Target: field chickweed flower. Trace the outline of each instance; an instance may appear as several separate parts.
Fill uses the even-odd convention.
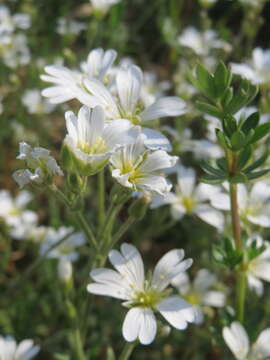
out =
[[[54,104],[50,103],[47,99],[43,99],[39,90],[37,89],[30,89],[25,91],[22,97],[22,102],[25,106],[30,114],[46,114],[51,112],[54,110],[55,106]]]
[[[173,167],[176,163],[179,157],[169,155],[163,150],[158,150],[152,151],[145,146],[145,139],[144,135],[139,135],[134,144],[130,144],[120,149],[113,154],[110,160],[112,167],[112,177],[116,179],[121,185],[136,191],[148,192],[163,195],[170,191],[171,187],[162,174],[162,170]]]
[[[218,190],[214,187],[206,184],[200,184],[196,187],[196,176],[195,171],[191,168],[186,168],[183,166],[179,166],[177,170],[177,184],[175,193],[169,193],[162,197],[155,197],[152,202],[151,208],[156,208],[160,206],[170,204],[172,216],[175,220],[179,220],[186,214],[194,214],[204,221],[221,231],[223,229],[224,219],[222,213],[213,208],[207,201],[214,197]]]
[[[9,336],[5,337],[0,336],[0,359],[3,360],[29,360],[35,357],[39,351],[40,347],[34,344],[32,340],[28,339],[21,341],[18,345],[16,342],[14,338]]]
[[[112,249],[109,254],[109,260],[117,271],[105,268],[94,269],[90,274],[95,283],[90,283],[87,287],[88,292],[99,295],[108,296],[124,300],[123,305],[131,308],[128,312],[125,318],[122,329],[123,335],[126,341],[130,342],[134,341],[138,338],[142,344],[147,345],[153,341],[156,335],[157,329],[157,323],[155,318],[154,311],[159,312],[171,325],[177,329],[182,330],[186,328],[189,322],[194,322],[194,315],[192,306],[178,296],[170,296],[167,288],[174,277],[188,269],[192,263],[192,259],[188,259],[184,260],[184,250],[175,249],[170,251],[161,258],[154,269],[153,275],[150,281],[145,279],[143,262],[140,254],[134,246],[125,243],[121,245],[121,252]]]
[[[171,283],[188,302],[192,304],[194,308],[195,318],[195,322],[198,324],[202,323],[204,317],[203,310],[203,306],[217,307],[217,308],[225,306],[226,297],[223,292],[209,289],[214,286],[217,281],[217,279],[215,275],[206,269],[202,269],[198,271],[198,272],[193,282],[191,284],[188,274],[184,272],[180,274],[173,279]]]
[[[111,156],[118,148],[134,140],[132,136],[133,132],[135,137],[136,130],[128,120],[123,119],[119,119],[107,124],[105,122],[105,116],[102,107],[96,106],[93,110],[84,105],[79,111],[77,118],[73,112],[69,111],[65,113],[66,121],[66,125],[68,132],[64,142],[71,153],[76,167],[80,169],[81,173],[85,175],[91,175],[99,171],[108,163]]]
[[[13,175],[14,180],[22,187],[31,182],[40,183],[47,181],[51,181],[51,178],[55,175],[63,176],[63,173],[56,161],[50,154],[50,151],[46,149],[41,147],[37,147],[33,148],[25,142],[20,142],[20,153],[17,157],[17,159],[25,161],[26,165],[29,169],[21,169],[14,172]]]
[[[90,0],[90,2],[94,10],[103,14],[104,14],[108,11],[110,7],[118,3],[121,0]]]
[[[263,330],[258,337],[255,343],[251,347],[249,340],[248,335],[243,326],[238,322],[233,322],[230,327],[223,328],[223,337],[226,343],[234,355],[237,360],[265,360],[269,358],[270,354],[270,328]]]
[[[270,246],[269,242],[263,240],[259,235],[255,235],[250,237],[247,241],[247,244],[251,244],[255,239],[257,247],[261,247],[264,246],[265,248],[260,255],[249,261],[247,265],[247,271],[246,269],[248,284],[251,289],[253,289],[259,296],[263,295],[264,287],[262,280],[270,282]]]
[[[268,83],[270,80],[270,50],[264,50],[261,48],[255,48],[252,53],[252,57],[247,64],[240,64],[232,63],[231,66],[233,72],[242,76],[248,79],[255,84],[259,84]]]
[[[255,225],[260,226],[266,228],[270,227],[270,214],[269,216],[270,206],[269,202],[270,196],[270,186],[266,183],[262,181],[254,184],[249,193],[246,186],[242,184],[238,184],[238,200],[240,216],[243,221],[247,221]],[[229,195],[225,193],[221,192],[217,192],[215,196],[211,200],[211,204],[216,208],[221,210],[230,211],[230,202]]]

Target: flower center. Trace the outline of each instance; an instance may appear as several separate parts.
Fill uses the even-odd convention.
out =
[[[20,215],[20,211],[18,209],[15,208],[11,209],[8,213],[8,215],[13,216],[19,216]]]
[[[188,302],[193,305],[199,305],[200,303],[200,296],[194,292],[191,292],[185,296],[185,298],[187,301]]]
[[[105,141],[100,137],[99,137],[95,140],[97,141],[93,144],[86,142],[80,142],[78,143],[78,147],[81,151],[90,155],[103,153],[106,152],[107,148]]]
[[[133,302],[134,306],[137,306],[147,308],[153,308],[161,301],[162,297],[162,293],[152,288],[149,289],[144,291],[145,292],[141,291],[136,293],[135,294]]]
[[[194,207],[194,202],[192,198],[187,197],[183,197],[182,202],[182,203],[185,208],[187,212],[187,213],[191,213]]]

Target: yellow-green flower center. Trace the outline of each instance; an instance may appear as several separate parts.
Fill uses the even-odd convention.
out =
[[[99,137],[95,140],[97,141],[93,144],[91,144],[87,142],[80,142],[78,143],[78,147],[81,151],[90,155],[103,153],[107,151],[107,147],[105,141],[100,137]]]
[[[201,301],[200,300],[200,296],[194,292],[192,292],[188,293],[185,297],[186,301],[193,305],[199,305]]]
[[[163,293],[152,288],[149,289],[144,291],[137,292],[135,295],[133,302],[135,306],[143,307],[148,308],[155,308],[156,305],[161,301],[163,297]]]
[[[193,210],[195,204],[193,199],[189,197],[183,197],[182,199],[182,203],[185,208],[187,213],[191,213]]]

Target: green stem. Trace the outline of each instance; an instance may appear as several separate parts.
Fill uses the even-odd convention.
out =
[[[105,216],[105,189],[104,174],[104,170],[103,170],[98,173],[98,214],[99,228],[102,228],[104,222]]]
[[[75,349],[77,356],[78,360],[86,360],[86,358],[84,354],[82,342],[80,331],[78,327],[74,330],[73,334],[74,336]]]
[[[90,243],[95,249],[97,251],[98,251],[98,247],[96,239],[92,229],[91,228],[90,224],[87,221],[81,211],[78,211],[74,214],[76,214],[76,218],[83,231],[84,231]]]
[[[233,232],[235,244],[235,246],[238,251],[242,251],[241,229],[240,222],[240,218],[238,209],[237,190],[237,184],[230,184],[230,193],[231,213],[231,217]]]
[[[128,360],[130,357],[134,349],[137,344],[136,342],[131,342],[133,343],[126,343],[122,352],[120,356],[119,360]]]
[[[237,319],[239,322],[243,322],[244,318],[245,297],[246,295],[246,276],[245,272],[240,269],[237,274],[237,280],[236,297],[237,305],[236,303],[237,315]]]

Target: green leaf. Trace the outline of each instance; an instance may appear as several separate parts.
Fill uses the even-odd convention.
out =
[[[258,126],[255,130],[255,132],[250,142],[252,144],[258,141],[268,134],[270,131],[270,122],[269,122]]]
[[[235,132],[238,130],[237,123],[236,119],[233,116],[229,115],[222,119],[222,123],[225,134],[230,138],[233,134]]]
[[[251,146],[246,146],[241,152],[239,156],[238,162],[237,164],[237,168],[238,170],[242,170],[251,158],[252,152]]]
[[[232,78],[230,71],[228,70],[222,61],[219,63],[214,74],[214,81],[216,94],[216,98],[218,98],[222,96],[225,92],[229,85]]]
[[[270,169],[265,169],[255,172],[250,173],[246,173],[246,175],[249,180],[253,180],[263,176],[267,174],[270,170]]]
[[[215,129],[218,142],[221,147],[226,148],[230,146],[229,140],[223,132],[219,129]]]
[[[113,347],[108,347],[107,352],[106,360],[116,360],[115,354],[113,349],[111,348]]]
[[[235,175],[234,176],[229,178],[228,181],[232,184],[242,183],[246,183],[248,180],[248,176],[247,178],[246,174],[242,173],[239,173]]]
[[[58,354],[54,354],[54,358],[57,360],[70,360],[70,357],[68,355],[60,354],[56,353]]]
[[[210,175],[207,175],[203,176],[200,180],[201,182],[214,185],[219,184],[220,184],[226,180],[226,178],[225,177]]]
[[[230,87],[228,88],[227,88],[223,95],[221,99],[221,103],[224,109],[232,99],[233,97],[233,89],[234,88]]]
[[[251,129],[255,129],[256,128],[258,124],[260,119],[260,115],[259,112],[256,112],[252,114],[246,119],[241,128],[241,129],[246,135]]]
[[[213,167],[210,163],[204,160],[203,160],[201,164],[201,168],[207,173],[211,175],[214,175],[218,177],[224,177],[224,171],[221,170]]]
[[[238,130],[232,136],[230,140],[231,140],[231,145],[233,150],[237,151],[244,147],[246,143],[246,139],[245,135],[242,131]]]
[[[197,81],[199,85],[200,89],[206,96],[210,98],[210,99],[215,98],[215,85],[213,76],[200,64],[198,64],[196,68],[196,73]]]
[[[221,159],[217,159],[216,162],[217,166],[226,173],[228,172],[227,162],[225,158],[219,158]]]
[[[203,102],[197,101],[196,104],[196,108],[202,112],[218,118],[223,118],[223,114],[222,113],[218,108],[214,106]]]
[[[258,158],[255,162],[245,169],[244,172],[248,172],[247,173],[252,171],[256,169],[264,164],[268,157],[269,153],[268,151],[265,151],[262,156]]]

